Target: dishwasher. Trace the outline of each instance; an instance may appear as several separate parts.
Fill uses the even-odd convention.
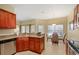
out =
[[[0,54],[3,55],[12,55],[16,53],[16,38],[10,38],[12,39],[8,39],[6,40],[0,41]]]

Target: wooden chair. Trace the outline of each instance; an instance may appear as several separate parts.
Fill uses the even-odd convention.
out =
[[[65,42],[67,38],[66,39],[67,34],[65,32],[63,39],[63,43],[65,43]]]
[[[57,43],[58,45],[58,34],[56,32],[52,34],[52,38],[51,39],[52,43]]]

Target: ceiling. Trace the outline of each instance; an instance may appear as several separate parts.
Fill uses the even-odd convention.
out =
[[[13,4],[15,5],[11,5],[15,8],[16,17],[17,15],[17,20],[24,20],[37,19],[44,19],[55,18],[64,17],[68,15],[73,9],[75,5],[71,4]]]

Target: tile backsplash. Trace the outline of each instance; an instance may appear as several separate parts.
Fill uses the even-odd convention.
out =
[[[5,35],[10,35],[15,34],[15,30],[13,29],[0,29],[0,36]]]

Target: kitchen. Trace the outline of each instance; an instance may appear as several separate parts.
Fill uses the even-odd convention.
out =
[[[20,5],[22,4],[0,4],[0,54],[3,55],[16,55],[21,53],[19,52],[24,52],[25,54],[25,51],[29,56],[30,54],[26,52],[29,51],[37,54],[43,54],[45,52],[44,56],[45,55],[47,54],[57,55],[70,54],[68,53],[70,49],[68,48],[70,44],[71,43],[68,43],[68,40],[66,40],[67,39],[71,39],[72,35],[70,35],[71,31],[68,31],[71,29],[68,29],[68,22],[70,22],[73,20],[69,20],[67,19],[72,19],[73,17],[73,12],[71,13],[70,12],[74,10],[74,8],[76,8],[74,4],[68,5],[51,5],[53,4],[47,5],[45,5],[41,4],[43,5],[37,4],[39,5],[24,4]],[[56,43],[55,45],[52,45],[51,46],[48,44],[51,44],[51,42],[50,38],[52,38],[51,36],[54,30],[55,31],[58,33],[59,37],[58,36],[60,42],[63,42],[63,39],[62,41],[65,32],[69,36],[65,39],[65,38],[64,37],[65,44],[61,43],[58,44],[59,45],[58,47]],[[56,48],[57,51],[55,52],[51,52],[52,50],[52,46],[55,48]],[[63,46],[61,48],[60,50],[58,50],[57,49],[59,46]],[[47,49],[50,48],[51,50],[51,51],[45,49]],[[76,39],[78,39],[78,36],[76,36]],[[77,15],[77,11],[75,14]],[[60,9],[59,10],[59,11],[56,10]],[[61,28],[60,29],[60,30],[57,29]],[[76,31],[75,35],[77,33]],[[62,48],[64,49],[62,50],[61,50]],[[73,51],[72,48],[71,51]],[[48,45],[49,45],[50,46],[46,46]],[[66,51],[65,49],[66,46]],[[77,8],[76,10],[78,10]],[[69,15],[69,13],[71,14]],[[73,29],[75,29],[74,27]],[[53,50],[55,50],[54,48]],[[73,54],[75,54],[74,52]],[[52,29],[53,28],[55,29]],[[69,41],[70,42],[71,40]],[[59,54],[56,54],[57,53]]]

